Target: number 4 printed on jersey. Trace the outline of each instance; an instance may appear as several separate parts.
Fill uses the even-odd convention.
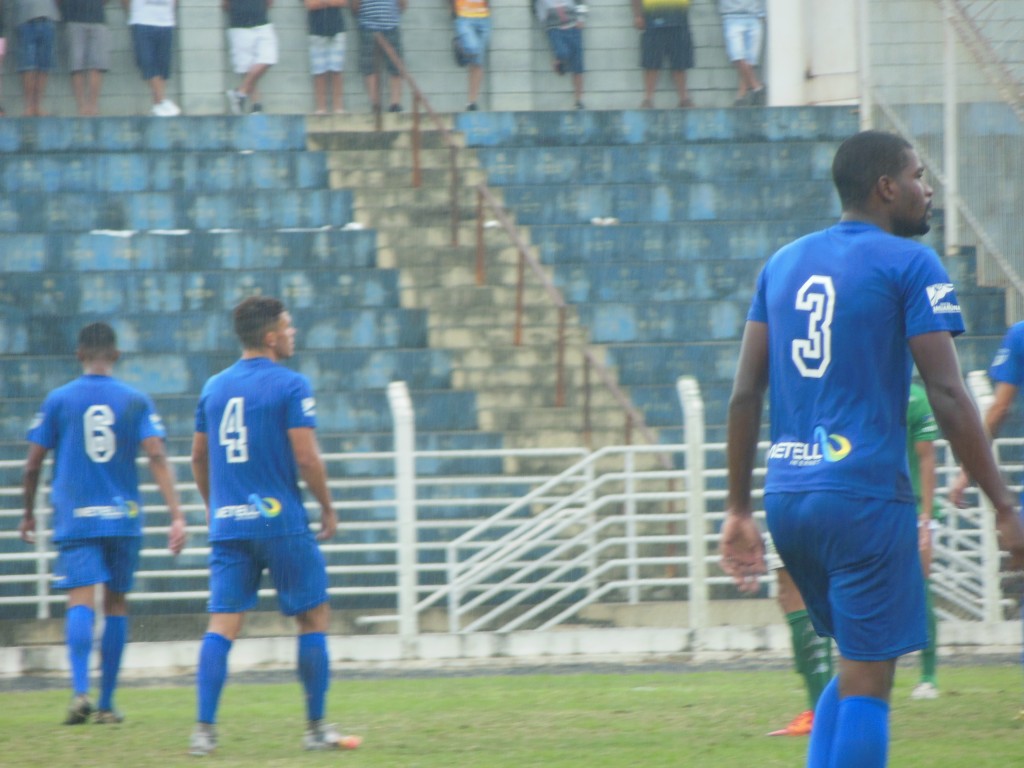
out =
[[[234,397],[229,400],[222,415],[219,427],[219,443],[226,449],[226,458],[228,463],[243,463],[248,461],[248,437],[244,419],[244,397]]]

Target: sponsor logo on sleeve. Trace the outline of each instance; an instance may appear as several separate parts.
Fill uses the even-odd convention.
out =
[[[949,283],[940,283],[931,285],[926,288],[928,299],[934,314],[960,313],[960,307],[955,296],[955,288],[953,284]]]
[[[992,363],[992,367],[996,367],[1002,365],[1009,359],[1010,355],[1009,349],[1005,347],[1002,347],[998,349]]]
[[[305,417],[316,417],[316,403],[315,398],[311,397],[303,399],[301,403],[302,410]]]

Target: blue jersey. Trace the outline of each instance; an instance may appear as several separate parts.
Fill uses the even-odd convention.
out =
[[[114,536],[141,536],[142,514],[136,467],[136,459],[141,442],[150,437],[165,437],[164,429],[150,399],[144,394],[109,376],[85,375],[50,392],[27,434],[28,440],[54,452],[51,500],[54,512],[54,541]]]
[[[263,357],[240,360],[205,383],[196,412],[196,432],[207,434],[209,447],[210,540],[269,538],[308,530],[308,520],[298,482],[298,474],[288,434],[291,428],[315,428],[315,402],[311,387],[306,377]]]
[[[940,330],[959,335],[964,327],[955,291],[936,254],[928,247],[862,222],[845,222],[793,242],[774,254],[762,271],[747,320],[767,323],[769,344],[771,444],[768,454],[765,492],[846,491],[860,496],[913,502],[906,457],[906,414],[912,365],[907,338]]]
[[[1024,322],[1019,322],[1010,327],[1006,333],[989,369],[990,378],[995,381],[1010,384],[1019,388],[1024,386]]]

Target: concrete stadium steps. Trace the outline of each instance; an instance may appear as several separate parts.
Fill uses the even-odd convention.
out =
[[[752,259],[762,264],[777,248],[804,234],[829,225],[835,220],[827,217],[813,219],[788,217],[784,219],[733,221],[690,221],[623,223],[604,225],[590,223],[545,225],[531,229],[532,241],[546,264],[557,265],[567,264],[667,262],[683,263],[692,260],[729,260]]]
[[[265,230],[150,232],[0,233],[0,248],[5,254],[5,268],[13,272],[120,270],[156,270],[179,269],[188,274],[194,270],[277,268],[302,269],[330,268],[339,270],[375,267],[376,233],[372,230],[343,231],[333,227],[300,231]]]
[[[257,286],[265,294],[284,297],[293,309],[303,309],[330,305],[348,308],[369,308],[396,307],[398,303],[398,276],[395,271],[372,268],[355,268],[341,272],[336,269],[299,270],[285,269],[252,269],[240,280],[235,270],[221,271],[184,272],[180,269],[46,272],[46,284],[39,292],[39,272],[0,273],[0,307],[9,306],[12,299],[37,292],[45,306],[49,296],[60,296],[62,308],[68,313],[102,313],[133,314],[231,309],[236,292]],[[29,314],[39,314],[38,310],[29,309]]]
[[[154,120],[148,117],[59,118],[55,117],[26,120],[9,120],[0,122],[0,155],[48,152],[182,152],[306,150],[306,122],[303,116],[253,115],[242,121],[230,116],[220,117],[179,117],[173,120]]]
[[[45,192],[130,192],[175,191],[205,193],[257,189],[313,189],[327,187],[328,169],[321,154],[302,150],[281,150],[242,153],[237,151],[195,152],[170,151],[134,152],[43,152],[12,155],[0,154],[0,179],[7,191],[20,193]]]
[[[665,144],[645,144],[641,150],[633,145],[533,147],[481,147],[476,150],[481,163],[487,169],[489,182],[495,185],[602,184],[611,178],[625,184],[713,183],[723,178],[765,178],[796,181],[830,181],[834,145],[829,142],[807,142],[777,141],[770,143],[698,144],[673,142]]]
[[[345,190],[312,189],[298,190],[282,189],[274,190],[250,190],[223,193],[161,192],[86,192],[26,193],[0,198],[0,231],[14,233],[37,232],[88,232],[94,230],[132,231],[147,230],[209,230],[342,227],[353,220],[352,194]]]
[[[770,109],[725,109],[472,113],[459,114],[455,118],[455,128],[466,136],[467,145],[471,147],[633,145],[709,142],[790,141],[833,141],[847,137],[859,130],[857,109],[846,107],[793,107]]]
[[[731,220],[741,227],[745,221],[781,218],[803,211],[814,211],[820,216],[838,218],[841,211],[831,182],[812,180],[798,181],[763,179],[744,181],[722,179],[716,182],[639,184],[608,182],[583,186],[532,185],[503,187],[502,192],[508,207],[516,212],[517,220],[526,225],[579,224],[590,223],[596,218],[614,219],[619,222],[634,223],[713,220]]]

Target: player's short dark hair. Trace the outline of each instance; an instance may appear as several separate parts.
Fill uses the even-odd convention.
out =
[[[249,349],[258,349],[263,346],[265,334],[271,330],[285,310],[284,304],[279,300],[271,297],[261,296],[252,296],[247,298],[235,307],[233,314],[234,329],[244,348]]]
[[[832,166],[832,176],[844,210],[861,205],[867,200],[876,182],[883,176],[896,176],[903,170],[907,160],[906,151],[912,149],[911,144],[901,136],[886,131],[868,130],[856,134],[845,140],[836,152]]]
[[[104,357],[111,359],[116,358],[117,346],[117,338],[114,329],[108,324],[104,322],[97,322],[84,326],[79,333],[77,343],[78,351],[84,359],[94,359]]]

